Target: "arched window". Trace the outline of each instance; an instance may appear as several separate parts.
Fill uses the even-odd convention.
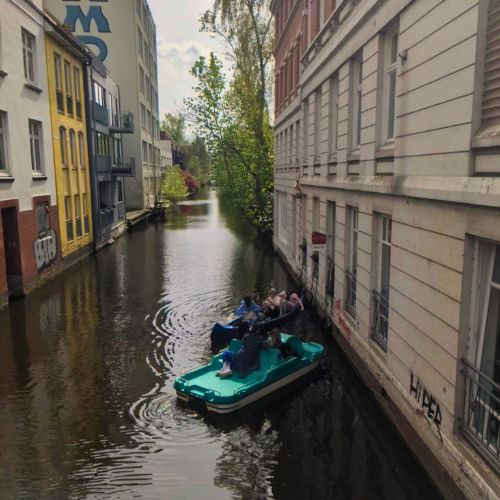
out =
[[[70,146],[70,154],[71,164],[73,168],[76,168],[76,137],[75,130],[71,129],[69,134]]]
[[[62,125],[59,129],[60,141],[60,147],[61,163],[63,167],[67,167],[67,151],[66,134],[66,130]]]
[[[79,163],[81,168],[85,168],[85,162],[84,157],[85,159],[84,148],[84,136],[82,132],[78,132],[78,138],[79,158]]]

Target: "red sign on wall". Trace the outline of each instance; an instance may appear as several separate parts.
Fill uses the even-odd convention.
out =
[[[326,245],[327,241],[327,238],[325,234],[315,231],[312,234],[311,240],[313,245],[316,246],[322,246]]]

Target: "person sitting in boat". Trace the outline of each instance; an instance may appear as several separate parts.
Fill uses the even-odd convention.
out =
[[[218,371],[216,375],[222,377],[226,377],[231,375],[233,371],[235,371],[245,376],[258,369],[260,365],[259,360],[259,354],[262,349],[266,347],[264,338],[257,332],[251,332],[244,335],[242,339],[242,346],[237,352],[233,352],[227,349],[222,353],[222,360],[223,364],[221,370]]]
[[[251,323],[255,323],[259,318],[259,314],[262,313],[262,308],[257,304],[253,301],[251,297],[247,295],[241,302],[239,306],[235,311],[235,316],[243,316],[243,319]]]
[[[268,339],[265,341],[265,345],[270,348],[274,348],[279,350],[283,358],[288,358],[295,353],[281,340],[281,335],[278,329],[275,328],[270,331]]]
[[[298,294],[294,292],[291,288],[287,288],[287,289],[283,291],[278,294],[282,297],[281,308],[281,313],[284,314],[293,310],[296,306],[300,306],[300,310],[304,312],[304,307],[302,302]]]
[[[281,310],[281,303],[283,299],[277,292],[275,288],[271,288],[267,297],[264,302],[264,311],[268,317],[272,318],[276,318],[280,316]]]

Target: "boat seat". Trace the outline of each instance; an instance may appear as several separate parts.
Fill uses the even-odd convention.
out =
[[[285,345],[292,351],[297,355],[300,357],[304,355],[302,342],[296,337],[295,336],[291,336],[286,340]]]
[[[267,371],[271,367],[277,365],[282,358],[280,351],[277,349],[271,348],[261,350],[260,355],[260,367],[258,371],[263,370]]]

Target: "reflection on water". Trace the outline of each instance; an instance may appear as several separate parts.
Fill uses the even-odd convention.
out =
[[[284,287],[289,278],[267,243],[257,240],[253,229],[244,223],[235,211],[219,203],[214,190],[181,204],[166,223],[138,229],[27,298],[13,303],[0,317],[0,498],[183,498],[190,499],[317,498],[435,498],[437,494],[349,368],[336,353],[334,345],[315,320],[304,315],[289,327],[294,334],[326,344],[328,359],[323,374],[252,411],[222,420],[177,403],[172,387],[173,379],[182,371],[209,358],[209,332],[213,322],[230,316],[235,303],[247,292],[264,293],[269,286]]]

